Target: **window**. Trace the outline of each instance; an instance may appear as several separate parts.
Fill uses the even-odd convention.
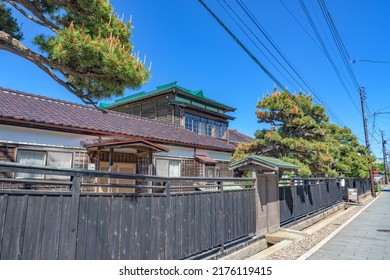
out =
[[[208,120],[206,132],[206,135],[211,136],[213,136],[213,130],[214,126],[213,121],[209,120]]]
[[[61,168],[71,168],[72,160],[72,153],[56,152],[48,152],[47,157],[47,166],[49,166]],[[57,179],[64,180],[69,179],[69,176],[53,175],[46,175],[47,180],[48,179]]]
[[[25,150],[18,150],[17,157],[17,162],[23,164],[28,165],[49,166],[61,168],[72,168],[72,161],[73,153],[61,152],[53,152]],[[43,179],[45,175],[41,174],[19,173],[21,172],[15,174],[15,178],[32,178]],[[70,178],[68,176],[52,175],[46,175],[46,179],[60,179],[62,180]]]
[[[206,169],[206,177],[215,177],[214,174],[215,176],[214,171],[214,166],[207,166]]]
[[[204,135],[206,135],[206,129],[207,123],[207,119],[203,118],[201,118],[200,121],[199,134]]]
[[[185,127],[186,129],[191,131],[193,130],[193,126],[192,123],[193,119],[191,115],[187,114],[185,114]]]
[[[192,131],[198,134],[199,134],[199,124],[200,118],[196,117],[194,117],[193,120],[193,129]]]
[[[36,165],[41,166],[45,165],[46,152],[36,151],[18,150],[17,158],[17,162],[26,165]],[[41,179],[45,176],[42,174],[20,173],[16,173],[15,177],[18,178],[32,178]]]
[[[214,136],[217,138],[221,138],[221,123],[217,122],[215,122],[215,129]]]
[[[194,115],[188,114],[186,112],[185,117],[185,128],[198,134],[202,135],[206,135],[218,138],[226,138],[226,136],[227,124],[225,123],[214,121],[210,119],[198,117]]]
[[[226,137],[227,125],[225,123],[221,123],[221,138],[222,138],[226,139],[227,135]]]
[[[171,177],[180,177],[180,161],[178,160],[164,159],[156,159],[156,175],[158,176]]]

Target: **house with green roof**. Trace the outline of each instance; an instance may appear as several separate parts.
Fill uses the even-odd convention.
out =
[[[236,119],[228,114],[235,111],[236,109],[205,96],[202,90],[197,90],[193,91],[180,86],[175,82],[159,86],[154,90],[147,92],[142,92],[127,96],[116,100],[112,103],[103,103],[99,105],[102,108],[147,118],[166,123],[183,127],[198,134],[210,136],[224,140],[229,140],[229,131],[228,129],[229,121]]]

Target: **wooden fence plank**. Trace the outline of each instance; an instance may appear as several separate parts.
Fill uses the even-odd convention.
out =
[[[0,260],[1,258],[1,254],[2,250],[4,237],[5,231],[5,223],[7,210],[8,200],[8,194],[0,194]],[[9,241],[4,241],[4,242],[8,242]]]
[[[158,233],[159,251],[158,250],[159,257],[161,260],[165,260],[165,247],[167,246],[166,241],[165,235],[167,234],[167,226],[165,216],[166,218],[167,204],[167,197],[160,197],[159,221],[160,225],[161,223],[160,230]]]
[[[201,248],[202,232],[201,228],[202,222],[202,209],[201,200],[202,194],[200,193],[201,194],[196,194],[194,195],[195,213],[195,233],[194,231],[195,239],[195,248],[196,252],[200,252],[202,247]]]
[[[142,260],[146,260],[153,259],[153,258],[150,253],[151,239],[150,240],[151,218],[151,201],[150,197],[146,196],[143,196],[141,200],[140,198],[141,204],[141,216],[140,214],[141,220],[141,228],[140,232],[141,236],[140,259]]]
[[[34,260],[41,259],[41,252],[43,231],[44,217],[46,205],[46,196],[30,196],[28,200],[25,236],[24,235],[25,244],[23,247],[23,259],[28,260]]]
[[[74,248],[76,244],[71,244],[69,239],[69,235],[72,231],[71,222],[72,201],[72,197],[68,195],[64,196],[63,197],[63,203],[60,221],[61,219],[60,227],[59,246],[58,259],[62,260],[69,259],[69,251],[68,251],[70,247]]]
[[[3,241],[2,249],[1,254],[1,259],[6,260],[13,260],[22,259],[23,238],[25,226],[26,213],[27,201],[27,196],[21,195],[13,195],[8,197],[8,205],[5,219]]]
[[[160,208],[160,202],[159,197],[156,197],[156,198],[152,200],[151,207],[151,231],[150,236],[152,243],[151,241],[150,252],[151,256],[154,256],[154,259],[159,259],[158,249],[159,243],[159,238],[158,233],[160,230],[161,225],[159,221],[159,214],[158,212]]]
[[[123,199],[123,215],[122,238],[122,245],[120,259],[127,260],[125,259],[130,259],[130,252],[132,249],[131,238],[132,232],[131,234],[132,228],[131,226],[132,220],[133,204],[132,199],[133,201],[133,196],[125,196]]]
[[[97,246],[98,224],[98,215],[99,203],[100,199],[96,196],[88,196],[88,202],[86,212],[86,233],[85,238],[86,236],[85,247],[85,260],[91,260],[96,259],[97,255]]]
[[[86,196],[81,196],[80,199],[79,214],[78,218],[77,233],[77,239],[76,258],[78,260],[82,260],[86,259],[85,255],[87,236],[87,209],[88,207],[89,197],[88,195]]]
[[[101,196],[99,199],[98,214],[97,237],[96,248],[97,246],[97,259],[106,260],[110,259],[110,241],[111,237],[109,231],[110,226],[111,202],[111,197]]]
[[[110,222],[110,259],[120,259],[120,251],[122,238],[121,233],[122,222],[123,216],[122,217],[123,211],[122,206],[123,197],[121,196],[112,196],[112,204]]]
[[[196,196],[195,194],[191,194],[188,198],[188,208],[189,230],[189,238],[188,243],[190,255],[196,253],[195,236],[196,238],[196,216],[195,218],[196,213],[195,202]]]
[[[58,258],[59,238],[60,222],[62,206],[62,197],[56,196],[47,196],[46,203],[43,228],[42,239],[43,241],[41,251],[41,259],[54,260]]]
[[[135,259],[139,260],[141,257],[141,228],[140,223],[141,225],[141,218],[140,220],[142,210],[140,206],[140,202],[141,198],[139,197],[135,197],[134,199],[134,203],[132,208],[131,223],[131,232],[132,232],[130,240],[131,248],[129,248],[130,251],[130,255],[131,259]]]

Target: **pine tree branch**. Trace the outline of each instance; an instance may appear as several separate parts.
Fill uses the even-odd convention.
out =
[[[60,70],[60,67],[48,59],[41,55],[34,52],[25,46],[18,40],[13,37],[7,33],[0,31],[0,50],[5,50],[12,53],[24,58],[28,60],[33,63],[52,78],[59,84],[78,97],[84,102],[92,105],[97,109],[97,101],[92,100],[91,96],[93,95],[92,91],[86,94],[76,86],[69,82],[62,79],[57,75],[53,71],[53,69],[58,71],[66,77],[68,74],[65,72]]]
[[[42,13],[33,3],[36,3],[37,1],[22,0],[12,1],[4,0],[4,1],[9,3],[23,15],[36,23],[49,28],[50,29],[55,32],[59,29],[59,27],[45,17]],[[35,17],[35,18],[28,14],[15,3],[21,4],[20,5],[22,6],[27,10],[31,12]]]
[[[57,30],[58,29],[54,29],[53,26],[48,26],[48,24],[30,15],[24,10],[17,5],[14,1],[6,1],[12,6],[19,12],[24,16],[30,20],[42,26],[50,28],[52,31],[56,32]]]

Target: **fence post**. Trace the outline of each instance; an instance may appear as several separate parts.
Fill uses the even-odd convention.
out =
[[[168,260],[172,259],[172,254],[171,254],[173,247],[172,239],[173,241],[174,224],[172,218],[172,204],[171,197],[170,180],[165,183],[166,204],[166,214],[165,221],[166,225],[165,246],[165,259]]]
[[[218,182],[220,191],[221,204],[220,211],[220,216],[222,233],[221,235],[222,241],[220,251],[222,253],[224,253],[225,241],[226,224],[225,217],[224,193],[224,189],[223,182]]]
[[[67,258],[71,260],[75,260],[76,258],[77,241],[78,225],[79,212],[80,202],[81,184],[81,180],[80,176],[72,176],[72,182],[71,189],[72,197],[70,213],[70,224],[68,236],[68,251]]]

